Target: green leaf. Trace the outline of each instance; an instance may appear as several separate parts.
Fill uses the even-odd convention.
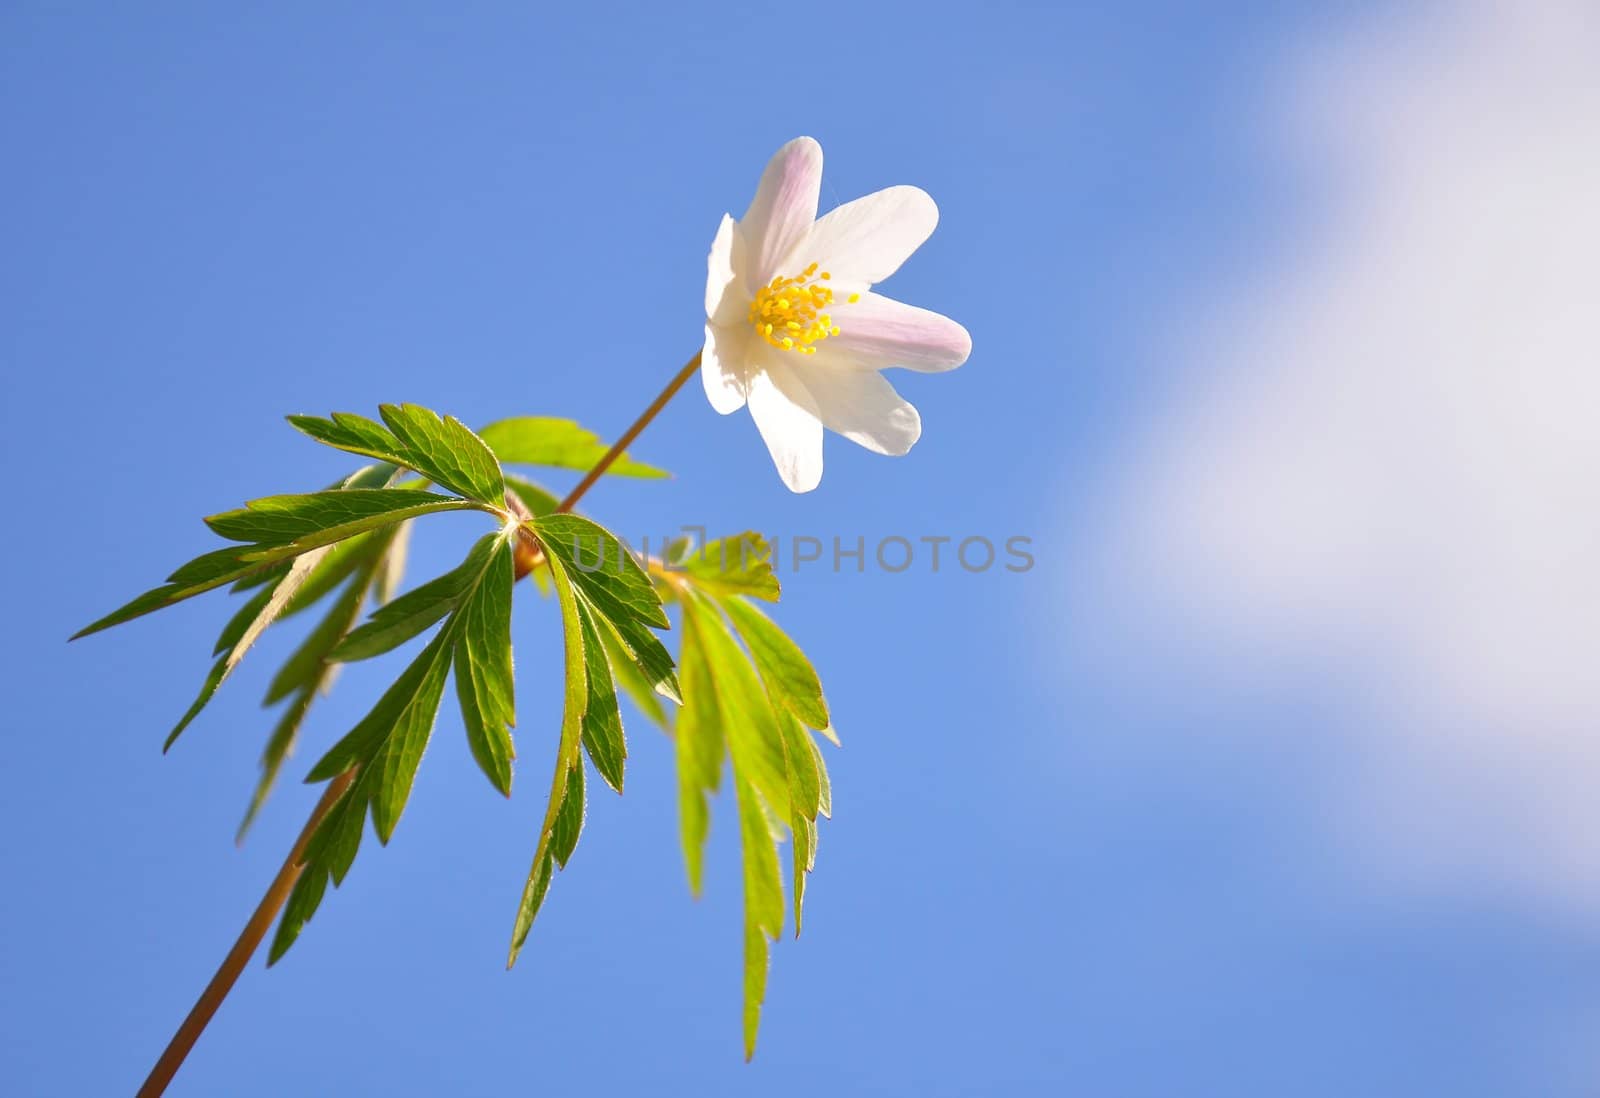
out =
[[[386,424],[406,448],[405,453],[413,459],[407,464],[440,485],[463,496],[501,508],[505,507],[505,491],[499,462],[490,447],[477,435],[453,417],[443,417],[424,407],[414,404],[384,404],[378,409]]]
[[[538,839],[530,873],[518,907],[507,964],[508,969],[514,965],[545,896],[553,870],[552,839],[571,780],[570,773],[575,765],[582,765],[579,758],[582,724],[588,696],[587,668],[577,590],[561,557],[547,554],[554,586],[560,607],[563,628],[565,684],[561,730],[549,801]]]
[[[514,679],[511,632],[511,612],[514,569],[511,545],[498,535],[492,535],[493,556],[461,607],[455,658],[455,683],[469,746],[477,762],[496,789],[510,797],[512,778],[511,763],[515,753],[509,728],[515,724]]]
[[[633,619],[617,620],[609,617],[594,602],[588,602],[627,658],[631,661],[640,677],[654,693],[680,703],[681,695],[671,655],[648,627]],[[581,591],[579,598],[587,600]]]
[[[267,961],[269,967],[275,965],[293,944],[320,905],[330,878],[336,886],[341,883],[353,860],[360,841],[367,803],[359,779],[330,807],[307,845],[301,874],[285,906]]]
[[[497,421],[482,429],[479,434],[503,463],[523,465],[535,465],[572,469],[586,472],[594,467],[610,448],[595,435],[570,420],[540,417],[520,417]],[[625,454],[615,460],[606,474],[646,478],[660,478],[668,476],[665,471],[634,461]]]
[[[812,749],[809,735],[794,717],[787,713],[776,713],[776,722],[780,733],[791,813],[814,822],[821,805],[821,779],[817,754]]]
[[[181,734],[202,710],[261,634],[283,611],[325,552],[321,548],[308,553],[295,560],[289,569],[272,585],[262,588],[228,624],[218,642],[219,648],[226,642],[228,652],[218,659],[207,676],[197,698],[169,734],[163,746],[164,752],[170,749]]]
[[[329,814],[308,845],[307,858],[326,868],[336,886],[341,885],[352,865],[359,849],[376,770],[366,770],[358,777],[349,796],[343,797]]]
[[[365,531],[408,517],[404,509],[374,515],[375,504],[370,502],[354,504],[365,517],[348,526],[327,527],[301,540],[282,544],[233,546],[205,553],[177,569],[163,586],[152,589],[76,633],[74,640],[172,605],[231,582],[247,588],[271,582],[289,566],[285,562],[311,549],[352,538]],[[213,517],[242,535],[260,523],[268,530],[285,518],[273,512],[274,501],[329,497],[341,493],[368,501],[370,493],[379,493],[385,502],[377,511],[404,501],[388,494],[394,490],[362,487],[256,501],[244,509]],[[418,503],[416,513],[469,508],[474,504],[428,493],[410,494],[443,503]],[[377,479],[368,472],[389,473],[376,466],[345,480],[346,484],[368,484]],[[308,595],[291,602],[283,613],[292,613],[314,600]],[[252,515],[252,508],[266,504],[263,515]],[[312,576],[307,587],[318,582]]]
[[[832,813],[831,790],[831,785],[824,760],[819,747],[814,740],[807,739],[816,762],[819,788],[818,801],[818,813],[825,818],[831,818]]]
[[[760,534],[747,532],[738,536],[709,542],[698,551],[687,555],[675,570],[681,570],[701,589],[716,595],[745,595],[769,601],[778,601],[780,587],[770,565],[771,548]]]
[[[791,818],[792,846],[792,884],[795,937],[798,938],[801,932],[803,903],[807,875],[814,869],[817,838],[817,824],[796,813]]]
[[[659,697],[610,628],[602,627],[598,629],[608,660],[616,682],[645,717],[664,729],[668,727],[666,714]]]
[[[408,710],[423,693],[439,662],[448,665],[450,630],[441,630],[386,691],[369,712],[314,765],[306,780],[310,782],[326,781],[354,766],[376,758],[383,745],[391,737]]]
[[[553,825],[550,843],[550,855],[560,867],[564,869],[574,850],[583,826],[586,810],[584,769],[581,756],[575,756],[569,770],[559,812]]]
[[[593,612],[580,599],[578,607],[583,629],[588,689],[587,700],[581,735],[583,744],[601,777],[618,793],[622,793],[626,747],[612,674],[599,629],[593,619]]]
[[[530,514],[537,517],[554,513],[559,504],[558,498],[552,493],[535,483],[506,473],[505,478],[507,489],[517,497]]]
[[[212,656],[221,655],[235,647],[254,621],[273,598],[276,586],[283,578],[287,571],[286,566],[266,585],[255,589],[256,593],[235,614],[224,627],[213,649]]]
[[[350,633],[333,653],[332,658],[340,662],[355,662],[388,652],[417,636],[455,610],[480,581],[503,539],[497,534],[489,534],[479,539],[461,565],[449,572],[423,584],[383,605],[373,613],[367,622]]]
[[[214,532],[227,539],[268,547],[294,546],[298,553],[405,519],[436,512],[467,509],[482,509],[480,503],[420,490],[392,488],[336,490],[305,494],[273,496],[249,502],[244,508],[211,516],[205,520]],[[263,560],[279,558],[262,556]]]
[[[830,719],[817,673],[801,649],[782,630],[757,608],[743,599],[735,597],[725,600],[722,605],[751,654],[767,689],[775,701],[782,704],[810,727],[820,729],[829,727]]]
[[[780,711],[776,715],[782,739],[790,805],[789,826],[793,840],[792,861],[792,893],[796,938],[800,932],[806,876],[814,867],[817,833],[815,820],[821,805],[823,775],[820,757],[810,736],[794,716]]]
[[[392,538],[401,527],[397,526],[361,534],[329,546],[279,616],[279,620],[288,619],[318,603],[330,593],[341,586],[347,579],[386,551]]]
[[[459,495],[498,507],[504,507],[504,495],[498,462],[483,440],[453,418],[442,418],[420,405],[383,405],[379,409],[388,426],[351,413],[333,413],[330,419],[303,415],[288,417],[290,423],[305,434],[329,446],[375,458],[413,470],[433,482]]]
[[[735,773],[756,788],[779,821],[786,821],[789,815],[788,783],[781,734],[775,713],[760,680],[714,603],[690,590],[683,601],[685,620],[695,631],[707,663],[709,684],[716,698],[722,733],[727,742]]]
[[[523,524],[537,535],[549,558],[560,559],[576,591],[610,627],[644,677],[656,691],[677,701],[678,691],[671,656],[650,630],[670,627],[659,597],[647,574],[616,537],[589,520],[567,514],[552,514]]]
[[[435,722],[450,664],[448,631],[442,631],[440,637],[423,654],[431,657],[416,692],[399,712],[367,776],[373,783],[371,806],[374,827],[381,843],[388,844],[408,799],[418,767]]]
[[[680,679],[684,703],[678,713],[674,737],[679,790],[681,840],[691,892],[698,897],[703,889],[704,850],[710,827],[709,797],[720,785],[724,746],[721,712],[697,629],[686,609],[684,634],[680,654]]]
[[[205,707],[215,694],[228,673],[228,658],[224,656],[217,659],[206,676],[198,695],[169,733],[163,744],[163,754],[170,749],[182,733],[193,721]]]
[[[349,581],[326,615],[284,662],[270,683],[263,704],[271,705],[304,688],[320,686],[325,677],[326,667],[334,649],[353,628],[359,619],[362,606],[375,578],[374,573],[381,563],[375,559],[367,562]]]
[[[560,556],[575,584],[612,620],[634,619],[663,630],[671,627],[658,594],[648,575],[633,556],[614,535],[597,524],[579,516],[562,513],[535,518],[529,524],[549,553]]]
[[[746,1061],[753,1057],[768,973],[769,942],[782,934],[784,901],[776,851],[757,793],[751,784],[736,779],[735,785],[739,809],[745,895],[745,958],[743,1028]]]
[[[300,691],[283,712],[269,737],[260,762],[261,772],[245,814],[236,831],[235,844],[242,844],[276,782],[283,764],[292,753],[300,729],[316,695],[315,688]]]
[[[303,415],[290,415],[287,419],[295,428],[322,443],[346,451],[376,458],[386,463],[410,467],[404,445],[383,425],[359,415],[335,412],[329,419]]]
[[[286,903],[269,951],[267,963],[269,967],[275,965],[286,953],[320,905],[328,883],[328,874],[319,867],[309,866],[303,870]]]
[[[333,649],[356,626],[369,593],[394,569],[392,558],[404,526],[395,526],[358,537],[332,547],[291,601],[283,617],[309,605],[308,593],[331,573],[341,576],[344,585],[327,611],[280,668],[268,688],[264,704],[271,705],[286,698],[292,698],[269,736],[260,761],[261,773],[235,839],[242,843],[296,744],[301,727],[316,696],[328,688],[338,666],[328,661]],[[352,544],[359,550],[354,554],[345,551]]]
[[[277,562],[273,560],[240,560],[241,550],[232,547],[205,554],[189,562],[176,571],[166,584],[148,591],[75,633],[69,640],[78,639],[166,607],[266,569]]]

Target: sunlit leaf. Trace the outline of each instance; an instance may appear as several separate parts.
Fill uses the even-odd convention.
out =
[[[698,550],[685,554],[676,566],[703,590],[716,595],[745,595],[769,601],[777,601],[781,589],[770,565],[771,550],[765,539],[757,533],[748,532],[737,536],[709,542]]]
[[[596,435],[570,420],[540,417],[520,417],[497,421],[483,428],[479,434],[503,463],[518,465],[535,465],[587,471],[594,467],[609,449]],[[610,475],[650,478],[667,477],[667,472],[635,461],[623,454],[605,471]]]
[[[476,761],[496,788],[509,797],[512,779],[511,763],[515,753],[509,728],[515,724],[514,681],[511,633],[512,590],[514,579],[511,547],[502,537],[491,536],[495,553],[461,607],[455,658],[455,682],[469,746]]]
[[[218,536],[263,547],[295,546],[302,552],[408,518],[447,510],[481,509],[481,505],[469,500],[413,489],[393,488],[385,489],[335,490],[305,494],[273,496],[251,501],[243,508],[210,516],[205,521]]]
[[[331,658],[341,662],[355,662],[385,653],[417,636],[455,610],[463,598],[476,587],[497,550],[505,544],[498,534],[489,534],[479,539],[460,566],[397,597],[375,610],[368,621],[350,633],[334,652]]]
[[[554,830],[565,799],[573,767],[580,764],[581,730],[588,695],[587,668],[577,590],[565,564],[559,556],[551,555],[548,560],[560,608],[564,642],[564,665],[565,683],[561,729],[549,801],[539,834],[531,868],[518,908],[508,958],[508,968],[514,965],[545,897],[553,870],[554,856],[551,849]]]
[[[380,405],[380,414],[393,433],[406,446],[405,453],[413,459],[410,466],[442,487],[466,497],[499,507],[505,507],[504,485],[500,465],[490,447],[477,435],[453,417],[442,417],[427,408],[414,404]]]
[[[748,783],[737,779],[735,785],[739,811],[745,897],[745,936],[743,1025],[745,1054],[747,1061],[753,1056],[768,975],[769,941],[775,940],[782,934],[784,901],[776,851],[756,790]]]
[[[755,661],[763,682],[775,701],[781,703],[812,728],[823,729],[829,727],[829,716],[818,676],[805,654],[783,631],[755,606],[740,598],[729,598],[722,605]]]
[[[583,629],[588,687],[588,695],[582,729],[582,742],[597,770],[608,784],[620,794],[623,788],[624,766],[627,751],[613,679],[606,652],[591,610],[580,599],[578,607]]]

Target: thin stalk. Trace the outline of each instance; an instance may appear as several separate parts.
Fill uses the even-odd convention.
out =
[[[233,946],[168,1045],[138,1092],[138,1098],[156,1098],[163,1093],[256,950],[297,881],[303,868],[301,860],[313,834],[324,817],[356,778],[357,770],[351,769],[332,780],[316,806],[285,861]]]
[[[301,874],[304,853],[319,824],[359,774],[353,768],[333,779],[317,804],[291,851],[236,941],[138,1091],[138,1098],[160,1098],[266,935]],[[559,504],[557,512],[569,511],[672,399],[700,366],[701,354],[697,352],[611,448]],[[524,544],[519,542],[516,561],[516,577],[523,578],[537,560],[525,564]]]

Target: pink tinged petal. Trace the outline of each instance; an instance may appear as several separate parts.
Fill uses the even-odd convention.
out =
[[[816,218],[822,168],[822,151],[816,140],[801,136],[785,144],[773,157],[765,169],[753,201],[740,222],[745,240],[748,263],[745,273],[753,288],[766,283],[779,272],[777,266],[803,237]]]
[[[840,332],[816,343],[817,354],[810,357],[820,365],[876,370],[896,366],[923,372],[943,372],[964,364],[971,350],[971,339],[965,328],[945,316],[872,293],[863,293],[855,303],[841,298],[833,306],[831,319]]]
[[[752,371],[748,388],[749,408],[784,483],[793,492],[809,492],[820,483],[823,466],[822,446],[823,430],[812,395],[798,380],[789,366],[781,363],[771,363]]]
[[[815,260],[837,280],[876,283],[889,278],[929,237],[938,223],[938,209],[932,197],[915,186],[893,186],[844,204],[815,222],[784,264],[801,269]]]
[[[721,328],[709,323],[705,327],[705,342],[703,348],[700,374],[708,401],[716,412],[725,416],[744,406],[748,390],[748,371],[745,364],[746,347],[748,340],[742,330]]]
[[[797,369],[816,402],[822,425],[876,453],[899,457],[907,453],[921,436],[920,414],[877,371],[832,367],[817,367],[813,364]]]

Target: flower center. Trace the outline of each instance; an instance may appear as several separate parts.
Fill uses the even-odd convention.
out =
[[[808,354],[816,353],[815,344],[840,332],[828,311],[834,300],[833,290],[825,284],[831,277],[829,272],[818,272],[818,263],[812,263],[800,274],[792,277],[778,276],[758,291],[748,310],[748,320],[760,336],[773,347]],[[859,294],[851,293],[847,301],[853,302],[859,299]]]

